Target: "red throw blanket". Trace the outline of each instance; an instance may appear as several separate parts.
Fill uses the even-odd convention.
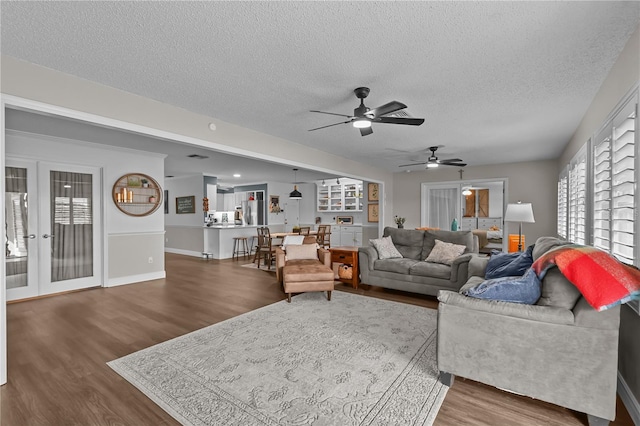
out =
[[[633,267],[619,262],[615,258],[603,251],[593,247],[570,244],[548,251],[533,263],[532,268],[541,280],[550,267],[557,266],[562,274],[575,285],[591,306],[598,311],[604,310],[640,297],[640,271]]]

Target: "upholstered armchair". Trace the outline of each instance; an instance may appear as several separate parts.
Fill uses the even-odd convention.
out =
[[[329,250],[322,248],[317,248],[316,236],[307,236],[302,245],[287,245],[286,248],[280,247],[275,248],[276,258],[276,275],[278,280],[282,285],[290,303],[292,293],[297,293],[311,291],[328,291],[328,300],[331,300],[331,292],[334,287],[334,273],[331,267],[331,256]]]

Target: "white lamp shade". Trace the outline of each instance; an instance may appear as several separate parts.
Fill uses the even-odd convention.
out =
[[[507,205],[504,221],[508,222],[512,222],[533,223],[535,222],[531,203],[513,203]]]

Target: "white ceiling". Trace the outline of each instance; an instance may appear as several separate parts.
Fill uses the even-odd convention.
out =
[[[400,171],[399,165],[427,157],[426,147],[443,144],[438,157],[456,156],[473,165],[557,158],[577,127],[597,91],[640,19],[640,2],[311,2],[124,2],[1,2],[1,45],[2,53],[282,138],[393,171]],[[308,112],[313,109],[350,115],[358,103],[352,89],[361,86],[370,87],[371,92],[365,103],[371,109],[392,100],[404,102],[410,115],[427,119],[420,127],[374,123],[373,134],[362,138],[357,130],[346,124],[312,132],[306,130],[340,121],[338,117]]]

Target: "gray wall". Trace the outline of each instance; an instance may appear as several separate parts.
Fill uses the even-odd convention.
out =
[[[531,224],[523,224],[523,234],[526,238],[526,243],[531,244],[540,236],[556,235],[557,177],[557,162],[552,160],[509,164],[499,164],[488,166],[468,167],[464,169],[464,181],[476,179],[488,179],[507,178],[507,203],[520,201],[531,202],[534,211],[535,223]],[[449,181],[460,181],[459,168],[442,166],[435,170],[408,173],[402,172],[394,174],[394,187],[393,210],[395,214],[406,218],[405,228],[412,228],[420,226],[421,198],[421,184]],[[518,233],[518,225],[511,223],[506,225],[509,233]]]

